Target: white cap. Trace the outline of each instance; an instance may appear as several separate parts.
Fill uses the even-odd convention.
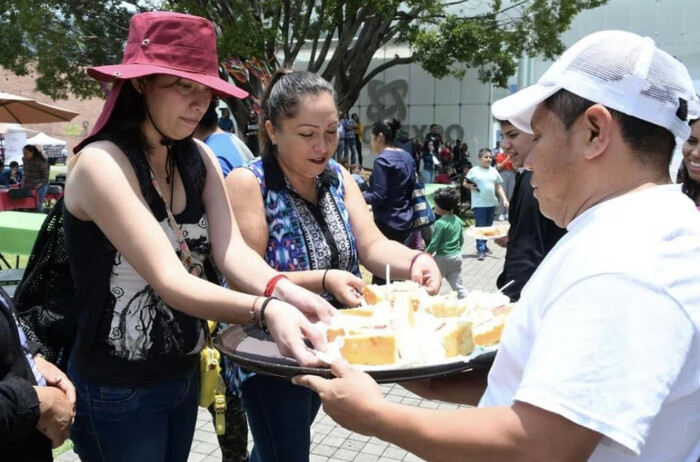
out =
[[[691,78],[685,66],[667,53],[657,48],[652,39],[623,31],[603,31],[588,35],[569,48],[545,73],[536,84],[495,102],[492,107],[493,116],[500,120],[507,120],[521,130],[531,133],[531,119],[537,105],[558,91],[564,89],[583,98],[667,129],[677,137],[687,139],[691,131],[687,121],[698,117],[700,106]]]

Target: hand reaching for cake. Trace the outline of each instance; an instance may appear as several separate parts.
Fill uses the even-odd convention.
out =
[[[301,312],[312,322],[322,321],[326,323],[330,322],[330,318],[334,315],[336,311],[334,307],[319,295],[312,292],[291,282],[287,279],[281,279],[275,286],[273,295],[296,307]]]
[[[296,359],[301,366],[318,366],[322,364],[316,356],[305,344],[304,338],[308,339],[317,351],[326,351],[327,346],[324,334],[307,319],[299,310],[285,302],[275,299],[267,304],[265,312],[265,320],[271,336],[277,345],[279,350],[282,355]]]
[[[373,426],[377,421],[371,417],[380,412],[383,407],[390,405],[385,399],[380,387],[369,375],[354,367],[341,358],[332,363],[331,371],[337,378],[330,380],[318,376],[304,375],[294,377],[292,381],[297,385],[304,386],[318,393],[323,403],[324,411],[335,421],[342,426],[352,431],[367,435],[373,434],[375,430]]]
[[[325,275],[324,284],[325,290],[332,294],[343,306],[352,307],[360,306],[361,298],[360,291],[365,284],[362,280],[349,272],[340,270],[328,270]]]
[[[434,295],[439,292],[442,281],[442,276],[434,260],[430,254],[424,252],[418,255],[415,259],[410,269],[410,276],[411,280],[417,283],[425,289],[430,295]]]

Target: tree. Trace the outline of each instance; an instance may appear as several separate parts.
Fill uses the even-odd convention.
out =
[[[70,93],[79,97],[104,96],[103,90],[95,81],[87,76],[84,67],[88,65],[111,64],[119,62],[128,31],[129,19],[134,12],[145,11],[147,7],[129,6],[118,0],[63,0],[59,2],[43,0],[0,0],[0,65],[18,75],[33,73],[36,77],[37,90],[56,99],[65,99]]]
[[[504,86],[517,69],[517,61],[524,54],[553,58],[564,50],[559,38],[579,12],[605,4],[609,0],[519,0],[508,2],[497,0],[373,0],[231,0],[223,1],[201,0],[174,0],[170,3],[184,10],[198,13],[216,20],[222,31],[221,47],[226,55],[263,58],[274,69],[279,66],[289,66],[296,61],[301,50],[306,47],[310,56],[306,69],[319,73],[334,84],[341,110],[348,110],[357,99],[362,88],[383,71],[394,66],[418,63],[432,75],[439,78],[451,75],[462,77],[469,68],[476,68],[482,81]],[[371,61],[376,52],[391,41],[412,46],[413,54],[407,58],[398,56],[371,69]],[[483,13],[467,15],[457,10],[468,5],[482,8]],[[253,81],[248,89],[259,95],[258,84]]]
[[[559,37],[579,12],[606,4],[607,0],[217,0],[170,0],[163,3],[166,7],[207,17],[213,20],[219,29],[219,56],[246,59],[257,58],[272,71],[281,66],[292,66],[303,49],[309,54],[307,69],[320,74],[335,85],[341,110],[347,110],[354,104],[362,88],[383,71],[394,66],[418,63],[435,77],[462,76],[470,69],[476,69],[481,80],[504,86],[516,70],[518,59],[524,54],[553,58],[564,49]],[[0,0],[0,45],[0,65],[19,73],[26,73],[32,64],[36,66],[38,89],[56,99],[70,92],[83,97],[100,94],[100,87],[85,76],[81,66],[118,62],[128,27],[128,18],[133,12],[153,9],[154,5],[143,1],[93,0]],[[412,47],[412,55],[404,57],[397,56],[378,66],[371,67],[373,55],[391,41]],[[262,92],[261,78],[254,76],[238,84],[259,97]],[[247,106],[237,101],[229,101],[239,124],[245,121]],[[483,11],[475,14],[464,14],[466,6]]]

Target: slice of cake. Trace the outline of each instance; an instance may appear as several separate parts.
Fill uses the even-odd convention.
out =
[[[346,332],[344,327],[328,327],[326,331],[326,335],[328,343],[329,342],[333,342],[337,337],[343,336],[347,333]]]
[[[489,346],[499,342],[505,325],[506,317],[500,316],[492,318],[487,321],[475,326],[473,329],[474,342],[478,345],[483,346]]]
[[[438,332],[441,336],[445,355],[446,358],[451,358],[457,356],[465,356],[471,354],[475,347],[475,344],[472,331],[472,326],[470,322],[461,320],[446,323]]]
[[[375,312],[372,308],[368,307],[358,307],[356,308],[351,308],[340,310],[343,315],[356,316],[365,317],[369,317],[373,316]]]
[[[387,299],[387,293],[384,287],[386,286],[372,285],[367,285],[361,288],[361,294],[365,300],[369,305],[374,305],[378,303]]]
[[[398,357],[398,353],[396,337],[393,332],[377,330],[373,331],[361,331],[353,330],[340,338],[342,345],[340,349],[341,354],[350,364],[366,365],[387,365],[396,363]]]
[[[442,318],[458,317],[461,313],[458,302],[457,294],[454,292],[450,294],[442,296],[434,296],[424,301],[423,306],[424,310],[434,316]]]

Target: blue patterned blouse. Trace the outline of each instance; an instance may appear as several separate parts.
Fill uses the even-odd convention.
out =
[[[332,159],[323,173],[316,178],[316,182],[319,200],[317,205],[307,201],[297,194],[284,176],[275,158],[265,156],[245,165],[256,175],[264,201],[266,218],[269,230],[269,238],[264,257],[268,264],[280,272],[324,269],[342,269],[359,276],[359,270],[356,244],[344,199],[345,189],[341,167]],[[323,295],[332,300],[329,294]]]
[[[275,157],[263,155],[244,166],[253,172],[259,184],[264,204],[269,233],[269,237],[264,257],[270,266],[281,272],[301,271],[323,269],[343,269],[360,277],[356,243],[344,201],[345,189],[342,171],[338,163],[331,159],[324,172],[316,178],[318,197],[318,204],[310,203],[297,194],[286,179]],[[233,390],[252,373],[236,367],[226,358],[226,381]],[[338,307],[337,302],[331,294],[322,292],[322,296]]]

